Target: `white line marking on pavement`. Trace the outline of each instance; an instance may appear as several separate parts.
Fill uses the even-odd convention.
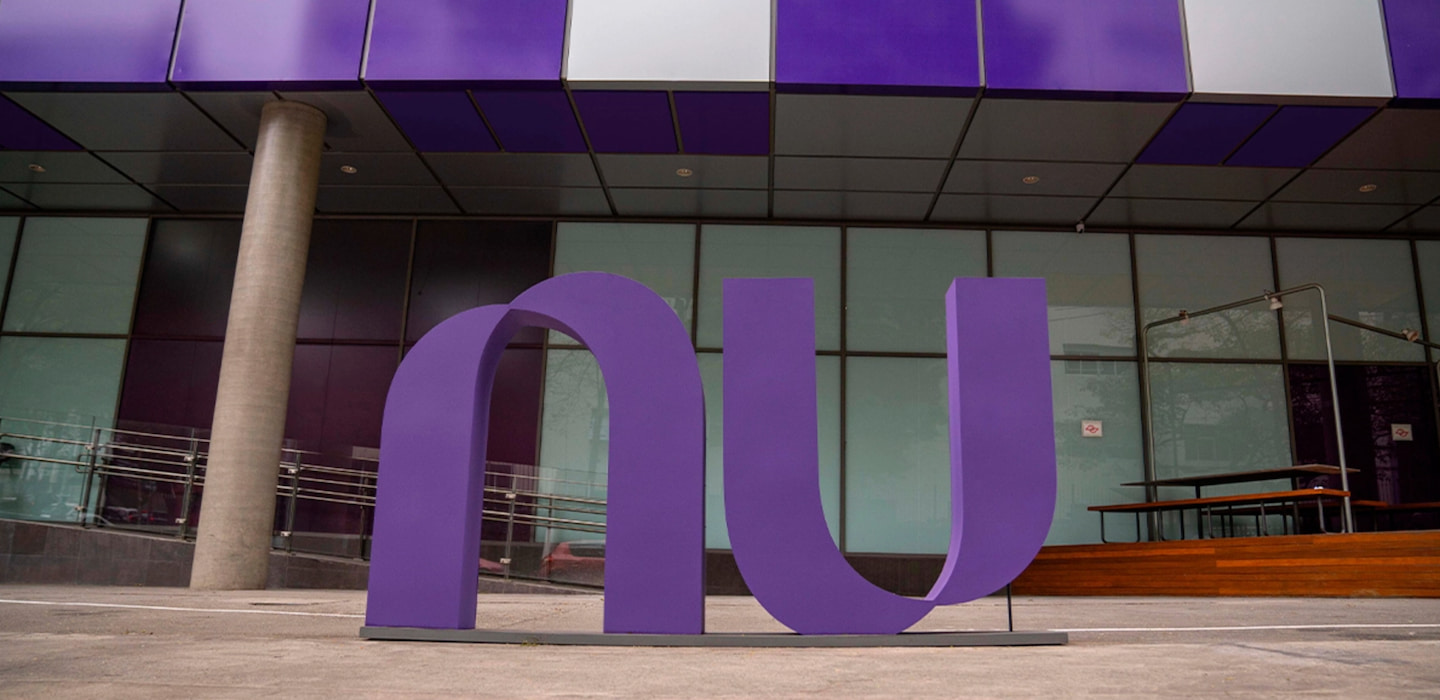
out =
[[[356,614],[328,613],[289,611],[237,609],[213,609],[127,604],[82,602],[41,601],[6,599],[0,599],[0,604],[11,604],[88,607],[187,612],[273,615],[323,617],[364,619],[364,615]]]
[[[1197,632],[1220,631],[1293,631],[1316,630],[1367,629],[1440,629],[1440,624],[1420,623],[1360,623],[1354,624],[1273,625],[1233,626],[1190,627],[1179,627],[1081,628],[1059,629],[1052,630],[1058,632],[1087,633],[1116,632]]]

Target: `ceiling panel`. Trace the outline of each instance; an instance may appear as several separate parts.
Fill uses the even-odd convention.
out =
[[[611,212],[603,190],[599,188],[485,188],[455,187],[450,190],[466,212],[471,214],[552,216],[559,215],[582,216],[608,216]]]
[[[1297,169],[1247,168],[1220,166],[1190,166],[1136,165],[1131,167],[1116,185],[1110,194],[1119,197],[1144,197],[1186,199],[1248,200],[1264,200],[1301,171]]]
[[[770,153],[771,121],[770,95],[764,92],[675,92],[674,96],[677,120],[681,130],[681,138],[686,153],[733,155],[766,155]]]
[[[433,186],[438,184],[420,157],[413,153],[340,153],[332,152],[322,155],[320,183],[324,185],[392,185]],[[345,171],[353,168],[353,172]]]
[[[1396,231],[1409,232],[1440,233],[1440,205],[1432,205],[1424,208],[1414,213],[1390,230]]]
[[[253,150],[257,141],[261,110],[266,102],[279,99],[273,92],[186,92],[187,97],[233,137],[243,143],[247,149]]]
[[[768,208],[768,192],[749,190],[643,189],[611,188],[610,193],[620,216],[708,217],[725,218],[765,218]]]
[[[1087,220],[1087,224],[1097,227],[1109,226],[1120,227],[1215,229],[1228,229],[1254,209],[1256,202],[1183,199],[1132,199],[1109,197],[1100,203]]]
[[[776,191],[774,206],[775,216],[781,218],[864,220],[887,221],[908,221],[917,222],[923,220],[933,199],[934,194],[901,193],[798,191]]]
[[[463,91],[457,90],[446,92],[377,92],[376,96],[418,150],[436,152],[495,152],[498,147],[485,125],[469,94]]]
[[[1018,196],[942,194],[931,217],[931,221],[951,221],[960,222],[1053,225],[1074,225],[1087,213],[1097,200],[1092,197],[1034,197]]]
[[[1346,107],[1293,105],[1284,107],[1262,127],[1237,152],[1225,161],[1227,165],[1264,167],[1304,167],[1312,163],[1373,114],[1376,109],[1369,107]]]
[[[573,96],[593,148],[598,153],[675,153],[678,149],[675,136],[675,124],[671,111],[668,93],[656,91],[574,91]]]
[[[119,152],[106,152],[98,155],[137,182],[144,184],[158,183],[200,185],[248,185],[253,162],[249,153],[237,152],[206,153]]]
[[[248,185],[175,185],[159,184],[152,187],[154,192],[182,212],[191,213],[239,213],[244,211],[248,195]]]
[[[806,95],[784,94],[776,97],[775,154],[780,155],[816,155],[925,158],[947,158],[951,155],[973,100],[966,98]]]
[[[767,189],[769,180],[769,159],[764,157],[677,155],[598,155],[597,159],[607,187],[620,187],[704,189],[709,188],[734,189]],[[687,169],[691,174],[687,177],[679,174]]]
[[[363,152],[386,151],[410,151],[411,147],[394,123],[370,94],[365,92],[281,92],[281,96],[288,100],[298,101],[318,108],[325,112],[328,120],[325,139],[328,147],[337,151]]]
[[[70,210],[162,211],[171,211],[170,207],[139,186],[130,184],[11,184],[6,186],[10,191],[43,209]]]
[[[27,112],[8,99],[0,96],[0,148],[20,150],[79,150],[80,147],[45,123]]]
[[[1238,224],[1237,228],[1250,230],[1261,229],[1378,232],[1406,216],[1415,207],[1404,205],[1386,204],[1378,205],[1356,204],[1304,203],[1271,202],[1263,205],[1254,213]]]
[[[240,150],[240,145],[180,94],[172,92],[116,93],[58,93],[8,93],[9,97],[86,148],[93,150],[138,151],[215,151]]]
[[[975,159],[1048,160],[1106,162],[1129,162],[1139,153],[1175,108],[1173,104],[1156,103],[984,99],[981,103],[960,151],[960,158]]]
[[[1101,196],[1108,190],[1126,168],[1121,164],[1037,162],[980,161],[957,160],[946,182],[944,191],[950,193],[1088,196]]]
[[[917,192],[933,193],[938,187],[949,161],[943,160],[859,158],[776,157],[775,162],[775,185],[777,189]]]
[[[519,153],[575,153],[588,151],[568,97],[563,91],[472,91],[476,100],[504,150]]]
[[[33,208],[22,200],[14,196],[0,188],[0,210],[13,211],[24,211],[33,210]]]
[[[1381,169],[1440,170],[1440,110],[1428,109],[1402,109],[1390,108],[1383,111],[1364,125],[1317,163],[1320,168],[1362,168]]]
[[[126,177],[88,153],[46,151],[42,152],[0,151],[0,183],[35,183],[39,184],[84,183],[127,183]],[[44,170],[37,172],[37,168]]]
[[[508,187],[598,187],[600,182],[589,154],[460,154],[428,153],[422,155],[443,183],[449,186]]]
[[[454,214],[460,211],[444,190],[438,187],[358,187],[326,186],[319,188],[316,209],[323,213],[372,213]]]
[[[1140,155],[1136,162],[1160,164],[1219,165],[1278,109],[1272,105],[1210,104],[1192,102],[1182,105]]]
[[[1440,195],[1440,172],[1340,170],[1309,169],[1273,197],[1274,201],[1317,202],[1331,202],[1425,204]]]

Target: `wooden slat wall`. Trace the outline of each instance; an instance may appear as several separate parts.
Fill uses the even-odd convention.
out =
[[[1223,596],[1440,597],[1440,531],[1256,537],[1152,543],[1059,546],[1044,548],[1030,566],[1014,583],[1014,593],[1031,595]]]

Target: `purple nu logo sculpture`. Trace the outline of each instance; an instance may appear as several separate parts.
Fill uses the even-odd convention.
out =
[[[519,327],[560,329],[592,350],[605,379],[611,409],[604,626],[606,633],[701,634],[704,630],[704,402],[698,366],[684,326],[663,300],[638,282],[603,273],[578,273],[546,280],[505,305],[472,309],[439,324],[410,351],[393,381],[385,408],[366,626],[469,630],[475,626],[480,525],[491,383],[503,349]],[[893,634],[905,630],[936,606],[966,602],[999,590],[1027,566],[1043,543],[1053,515],[1056,480],[1044,281],[1025,279],[956,279],[946,296],[952,509],[948,558],[940,578],[924,600],[893,595],[865,581],[846,562],[827,531],[820,499],[816,407],[813,282],[807,279],[737,279],[724,281],[724,488],[730,540],[739,569],[756,599],[780,622],[802,634]]]

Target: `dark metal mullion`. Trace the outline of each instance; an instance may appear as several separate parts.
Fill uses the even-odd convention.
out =
[[[838,484],[839,488],[837,522],[838,548],[842,554],[846,552],[848,535],[847,517],[848,477],[847,438],[848,420],[847,392],[848,366],[848,251],[849,226],[842,226],[840,232],[840,319],[839,392],[838,396],[839,408]]]
[[[1140,377],[1138,392],[1142,446],[1142,480],[1151,480],[1159,467],[1151,460],[1153,436],[1150,398],[1144,388],[1152,385],[1150,380],[1148,347],[1144,347],[1141,342],[1145,324],[1143,312],[1144,306],[1140,288],[1136,234],[1129,233],[1127,239],[1130,266],[1134,327],[1133,343],[1135,347],[1137,373],[1141,368],[1140,359],[1145,358],[1146,377]],[[1157,541],[1163,530],[1162,515],[1157,512],[1147,514],[1149,541]],[[1145,488],[1146,502],[1158,501],[1158,488],[1148,484]],[[1179,514],[1183,528],[1184,513]]]
[[[1287,423],[1292,460],[1292,464],[1298,463],[1298,447],[1295,426],[1293,389],[1291,384],[1287,334],[1285,330],[1284,311],[1283,307],[1274,311],[1279,335],[1281,358],[1281,365],[1286,403]],[[1271,261],[1273,290],[1282,290],[1278,262],[1278,250],[1275,237],[1267,237]],[[1328,318],[1321,322],[1328,323]]]
[[[12,244],[10,257],[4,285],[0,290],[0,328],[3,328],[3,322],[8,305],[8,297],[15,277],[21,242],[28,218],[22,217],[17,222],[16,234]]]
[[[1423,339],[1433,342],[1428,322],[1428,313],[1424,291],[1424,284],[1420,266],[1418,244],[1412,238],[1410,245],[1413,272],[1420,316],[1420,328]],[[1434,429],[1440,430],[1440,368],[1435,361],[1435,354],[1430,346],[1424,346],[1428,377],[1430,381],[1432,413]]]
[[[406,276],[404,290],[398,347],[397,364],[404,361],[405,347],[408,340],[408,324],[413,288],[414,271],[418,234],[418,219],[412,219],[407,256]]]

